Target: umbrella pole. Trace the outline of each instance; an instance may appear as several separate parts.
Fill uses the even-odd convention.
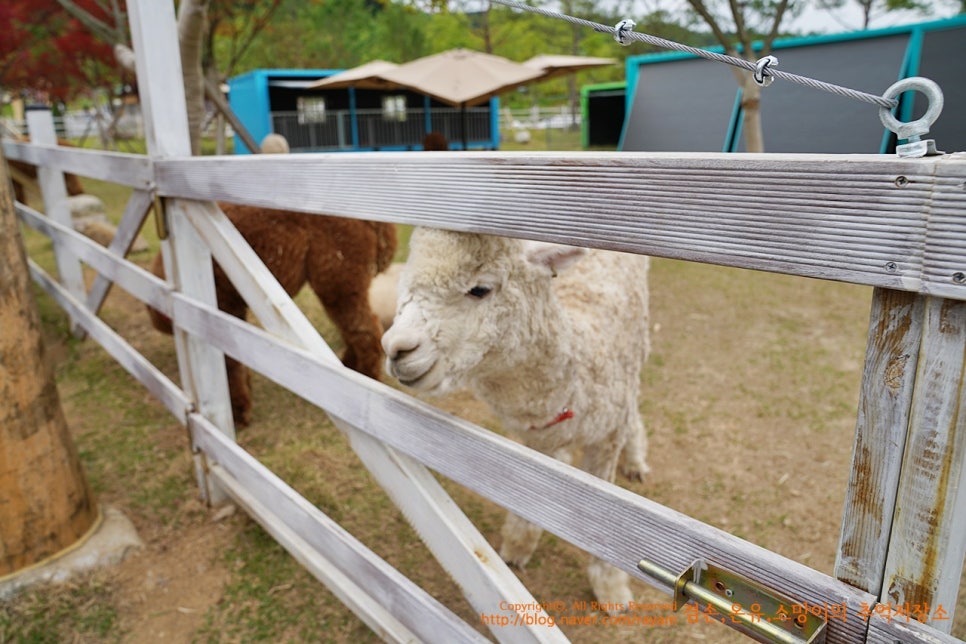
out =
[[[466,109],[466,104],[462,102],[461,107],[461,133],[462,137],[463,151],[468,150],[467,122]]]

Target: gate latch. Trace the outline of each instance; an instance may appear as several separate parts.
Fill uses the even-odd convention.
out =
[[[759,642],[794,644],[825,644],[827,620],[807,610],[795,600],[735,573],[698,559],[679,576],[649,561],[641,560],[637,566],[643,573],[674,589],[674,606],[677,611],[690,600],[703,609],[709,606],[716,612],[715,619],[729,625]]]

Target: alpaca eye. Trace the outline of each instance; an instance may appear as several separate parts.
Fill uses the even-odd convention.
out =
[[[468,296],[477,299],[482,299],[490,294],[492,290],[490,287],[478,285],[470,289],[467,293]]]

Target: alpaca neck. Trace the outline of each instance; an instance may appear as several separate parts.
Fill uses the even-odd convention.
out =
[[[576,379],[575,369],[576,359],[573,343],[574,336],[569,319],[554,301],[547,315],[534,317],[534,322],[521,330],[516,339],[516,349],[505,356],[500,365],[476,380],[475,392],[494,409],[508,428],[520,430],[543,426],[557,418],[571,403]]]

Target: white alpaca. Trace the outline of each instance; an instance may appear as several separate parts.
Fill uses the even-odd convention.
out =
[[[490,236],[419,228],[412,233],[409,258],[400,279],[397,313],[392,328],[382,337],[389,372],[406,385],[435,395],[466,386],[495,411],[506,429],[513,432],[531,447],[570,464],[580,454],[579,467],[603,479],[613,482],[619,463],[623,474],[639,480],[648,469],[645,463],[646,439],[638,408],[641,369],[649,351],[648,288],[648,257],[536,243]],[[627,574],[595,558],[587,570],[597,600],[606,606],[626,606],[633,599]],[[509,513],[502,531],[501,557],[522,569],[536,548],[542,530]]]
[[[373,277],[370,287],[368,296],[370,307],[379,319],[384,329],[389,329],[392,325],[395,313],[398,293],[398,283],[403,264],[397,262],[392,264],[384,271]]]

